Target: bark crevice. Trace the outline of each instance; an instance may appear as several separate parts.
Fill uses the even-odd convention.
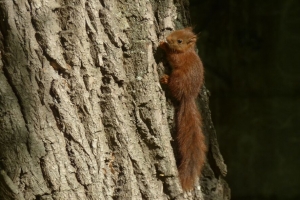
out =
[[[0,5],[0,41],[1,61],[0,81],[3,85],[0,89],[0,129],[4,131],[0,136],[0,157],[6,159],[1,166],[13,184],[17,192],[7,189],[8,183],[0,184],[0,198],[5,199],[73,199],[201,199],[202,191],[196,190],[188,195],[184,195],[179,182],[175,156],[176,149],[175,136],[171,134],[173,125],[173,105],[167,102],[164,91],[159,83],[160,73],[164,71],[163,55],[157,49],[158,41],[164,38],[169,31],[188,24],[188,17],[185,11],[187,4],[180,0],[154,1],[78,1],[74,3],[68,0],[55,2],[49,1],[18,1],[4,0]],[[206,189],[208,196],[211,190],[215,190],[216,197],[218,189],[223,189],[222,176],[217,176],[208,168],[202,187]],[[222,163],[217,147],[211,145],[212,158]],[[212,145],[217,145],[216,140],[207,140]],[[211,130],[207,129],[207,135],[211,135]],[[205,113],[208,108],[204,106]]]

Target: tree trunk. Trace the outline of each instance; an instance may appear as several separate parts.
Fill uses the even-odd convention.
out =
[[[230,191],[223,177],[226,173],[226,167],[220,154],[214,129],[211,121],[206,88],[202,91],[200,101],[201,112],[204,119],[204,129],[209,149],[207,163],[203,171],[200,184],[191,192],[183,193],[178,178],[174,141],[176,137],[172,132],[173,122],[173,107],[159,83],[159,78],[165,68],[162,61],[165,61],[162,52],[157,51],[158,41],[163,39],[170,30],[188,25],[188,4],[185,0],[141,1],[121,0],[117,1],[95,0],[59,0],[55,1],[35,0],[1,0],[0,5],[0,127],[0,199],[63,199],[187,199],[230,199]]]

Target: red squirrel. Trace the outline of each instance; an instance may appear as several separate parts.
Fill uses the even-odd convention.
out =
[[[204,68],[200,59],[195,50],[195,45],[197,38],[196,34],[193,33],[192,28],[188,27],[188,28],[177,30],[168,35],[165,41],[160,42],[160,46],[166,53],[168,61],[172,68],[172,71],[170,75],[164,75],[160,80],[161,84],[166,84],[170,90],[171,96],[175,98],[179,103],[176,114],[176,127],[177,137],[181,162],[178,168],[179,176],[183,190],[186,191],[192,190],[201,173],[202,167],[205,161],[206,147],[205,142],[205,138],[202,132],[202,120],[195,101],[199,93],[203,83]]]

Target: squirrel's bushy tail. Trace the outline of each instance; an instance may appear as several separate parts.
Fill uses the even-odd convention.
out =
[[[201,172],[202,167],[205,161],[205,155],[206,151],[205,138],[203,134],[201,129],[202,123],[201,116],[198,110],[194,99],[191,98],[187,99],[183,98],[179,106],[177,113],[177,136],[179,145],[179,149],[181,158],[181,162],[179,168],[179,175],[182,187],[184,191],[192,190],[196,181],[197,181]]]

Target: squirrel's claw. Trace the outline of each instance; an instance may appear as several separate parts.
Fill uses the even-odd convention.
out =
[[[167,75],[163,75],[160,80],[160,83],[163,84],[168,84],[169,80],[169,76]]]

